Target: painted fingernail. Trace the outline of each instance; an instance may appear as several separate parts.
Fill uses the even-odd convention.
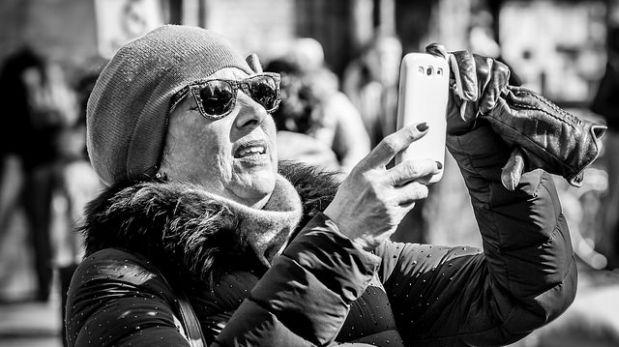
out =
[[[420,131],[425,131],[429,128],[427,123],[425,122],[419,124],[415,127]]]
[[[437,167],[439,170],[443,168],[443,164],[441,162],[437,161],[436,160]]]

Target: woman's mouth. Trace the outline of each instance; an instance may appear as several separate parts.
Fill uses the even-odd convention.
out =
[[[235,153],[235,157],[239,158],[244,157],[255,155],[264,154],[266,153],[266,148],[262,146],[254,146],[250,147],[242,148]]]
[[[266,142],[261,140],[254,140],[250,141],[240,144],[234,151],[234,157],[238,159],[258,157],[267,154],[267,147],[268,147]]]

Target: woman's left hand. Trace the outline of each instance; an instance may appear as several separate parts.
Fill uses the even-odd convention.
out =
[[[510,74],[510,70],[506,65],[494,59],[473,54],[467,51],[461,51],[448,53],[442,45],[434,43],[426,47],[426,51],[433,55],[443,57],[448,60],[450,68],[450,91],[447,118],[447,135],[461,135],[475,128],[479,115],[487,113],[494,108],[500,95],[507,89]],[[508,161],[502,170],[501,179],[503,186],[509,190],[514,190],[519,182],[525,167],[525,161],[522,151],[516,147],[512,152]]]

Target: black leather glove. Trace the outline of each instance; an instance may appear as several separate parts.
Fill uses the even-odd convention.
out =
[[[582,171],[596,159],[601,149],[601,139],[606,129],[605,125],[596,124],[580,119],[566,112],[542,97],[524,88],[508,85],[510,71],[507,66],[493,59],[472,54],[466,51],[447,53],[443,47],[437,44],[431,44],[426,49],[428,53],[448,59],[450,70],[450,103],[447,118],[447,132],[451,135],[462,134],[474,128],[483,122],[489,123],[493,130],[506,142],[515,148],[502,173],[501,178],[504,186],[511,190],[515,188],[525,167],[527,171],[540,168],[550,173],[563,176],[573,185],[578,186],[582,179]]]

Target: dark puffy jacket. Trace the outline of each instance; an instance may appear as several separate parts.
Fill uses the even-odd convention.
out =
[[[448,144],[463,173],[483,238],[483,251],[468,247],[440,247],[428,245],[385,242],[372,254],[361,250],[340,234],[334,224],[318,211],[326,207],[337,188],[329,177],[297,166],[283,166],[282,172],[295,186],[303,199],[305,215],[298,233],[269,269],[263,268],[245,252],[234,230],[235,218],[212,201],[205,201],[182,185],[160,182],[145,182],[113,187],[91,204],[86,224],[87,256],[73,277],[67,307],[67,337],[70,345],[189,346],[183,313],[179,311],[179,302],[189,302],[189,312],[197,317],[206,342],[215,346],[299,346],[350,343],[384,346],[448,346],[509,344],[555,318],[567,308],[575,294],[577,277],[568,230],[551,177],[540,169],[526,174],[515,192],[506,191],[500,183],[499,172],[510,151],[484,126],[463,136],[449,138]]]

